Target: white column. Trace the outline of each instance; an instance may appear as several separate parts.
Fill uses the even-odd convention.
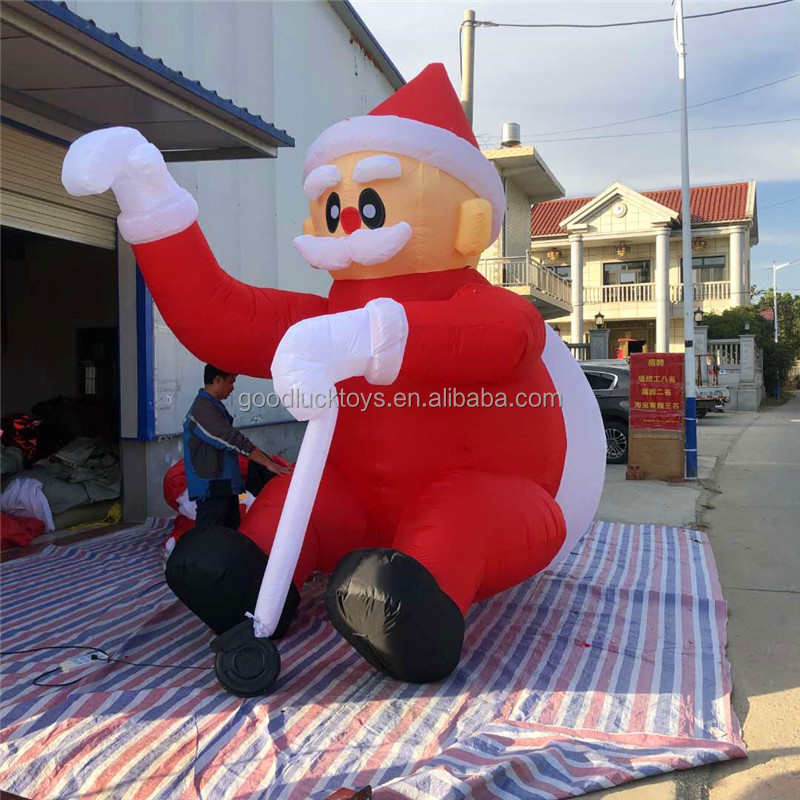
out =
[[[656,231],[655,299],[656,303],[656,351],[662,353],[669,352],[670,334],[670,306],[669,283],[670,237],[670,229],[662,228]]]
[[[743,259],[744,233],[742,227],[737,227],[730,233],[729,262],[730,266],[729,271],[731,302],[731,306],[741,306],[746,305],[746,294],[744,286]]]
[[[570,261],[571,268],[570,272],[571,278],[571,302],[572,306],[571,323],[571,343],[583,343],[583,278],[584,256],[582,234],[574,234],[569,237],[571,250]]]

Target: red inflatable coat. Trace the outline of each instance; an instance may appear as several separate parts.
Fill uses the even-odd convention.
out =
[[[489,284],[473,268],[364,280],[336,280],[328,298],[243,285],[219,267],[197,223],[177,235],[133,248],[163,319],[187,348],[200,359],[237,373],[267,378],[274,352],[287,328],[304,318],[362,307],[371,299],[389,296],[403,305],[410,330],[398,379],[380,394],[361,377],[340,384],[356,405],[343,404],[325,472],[295,576],[298,588],[314,569],[330,571],[345,553],[357,548],[383,546],[404,552],[423,564],[463,612],[474,601],[492,595],[537,573],[553,560],[567,541],[570,545],[587,529],[598,498],[580,498],[585,470],[596,470],[596,448],[604,447],[598,409],[585,379],[576,380],[577,364],[529,301]],[[268,554],[290,478],[272,479],[252,507],[240,528]],[[476,405],[465,402],[474,393],[483,399]],[[561,391],[561,404],[546,401]]]

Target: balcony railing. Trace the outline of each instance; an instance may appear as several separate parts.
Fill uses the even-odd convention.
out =
[[[639,283],[637,284],[626,284],[584,287],[584,302],[596,304],[635,303],[654,302],[655,298],[655,283]]]
[[[590,356],[591,345],[587,343],[567,343],[567,347],[576,359],[578,361],[585,361],[589,360]]]
[[[695,301],[726,300],[730,299],[730,281],[708,281],[706,282],[698,282],[693,284],[693,295]],[[683,284],[670,285],[670,302],[683,302]]]
[[[601,286],[584,287],[584,303],[604,304],[645,303],[655,302],[656,296],[655,283],[638,283]],[[726,281],[697,282],[693,286],[694,300],[698,302],[714,300],[726,300],[730,298],[730,283]],[[669,286],[669,299],[671,303],[683,302],[683,284]]]
[[[560,276],[537,260],[524,255],[520,257],[510,257],[482,259],[477,266],[478,270],[491,284],[508,288],[528,287],[532,293],[544,298],[550,298],[559,305],[569,307],[571,300],[571,282]]]

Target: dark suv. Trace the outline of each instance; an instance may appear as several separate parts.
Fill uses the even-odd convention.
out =
[[[626,362],[617,360],[610,361],[587,361],[580,364],[598,401],[603,419],[607,444],[607,464],[627,464],[628,452],[629,397],[630,391],[630,368]]]

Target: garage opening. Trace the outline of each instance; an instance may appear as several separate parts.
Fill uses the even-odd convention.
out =
[[[115,517],[120,494],[119,425],[120,414],[118,276],[115,250],[67,240],[3,225],[2,229],[2,364],[0,409],[2,413],[2,501],[4,514],[44,519],[46,532]]]

